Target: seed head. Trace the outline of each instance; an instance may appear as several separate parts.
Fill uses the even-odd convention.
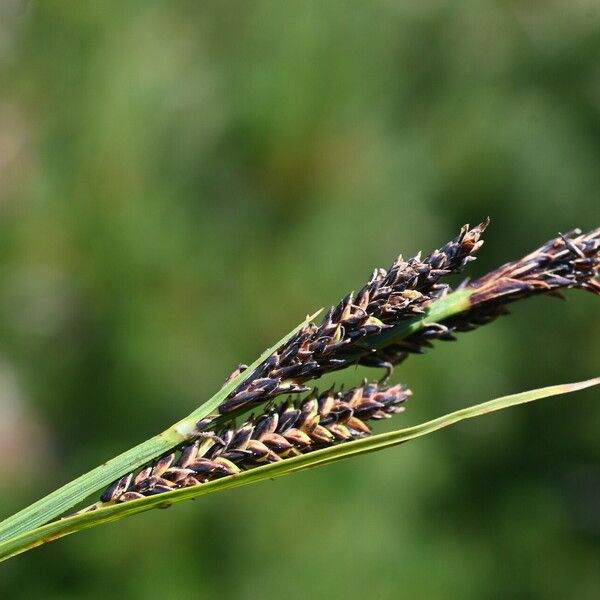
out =
[[[300,402],[290,400],[251,419],[238,428],[226,428],[214,434],[205,435],[184,447],[178,455],[174,452],[160,458],[152,465],[141,469],[137,475],[129,473],[112,484],[101,496],[101,502],[123,502],[185,487],[194,486],[264,464],[279,461],[337,443],[358,439],[372,432],[366,421],[388,418],[404,410],[404,403],[412,394],[404,385],[381,387],[374,383],[366,384],[345,392],[336,392],[332,389],[320,394],[314,393]]]
[[[219,412],[223,415],[251,407],[286,393],[299,393],[309,390],[303,383],[356,363],[372,366],[376,358],[372,344],[379,334],[402,321],[422,313],[426,305],[445,291],[447,286],[439,283],[440,278],[450,273],[460,272],[464,266],[475,259],[474,255],[484,242],[480,238],[490,220],[486,221],[473,228],[465,224],[457,237],[422,260],[420,254],[406,261],[400,255],[389,269],[376,269],[367,283],[357,294],[351,293],[327,313],[320,325],[311,323],[302,328],[292,339],[274,353],[220,405]]]
[[[562,290],[572,288],[583,289],[600,295],[600,227],[585,234],[576,229],[553,239],[519,260],[510,262],[472,282],[463,284],[462,288],[471,291],[469,309],[442,322],[429,325],[418,332],[377,352],[375,357],[396,365],[406,358],[409,353],[422,353],[435,340],[455,340],[454,333],[471,330],[491,322],[502,315],[508,314],[507,305],[518,300],[542,294],[562,298]]]

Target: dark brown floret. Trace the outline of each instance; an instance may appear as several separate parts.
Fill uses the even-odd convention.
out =
[[[472,229],[464,226],[458,237],[422,260],[419,255],[405,262],[400,256],[389,270],[376,269],[369,281],[356,295],[350,294],[328,312],[320,326],[312,323],[305,326],[252,373],[248,379],[234,390],[219,408],[220,417],[231,419],[233,413],[268,401],[283,394],[308,391],[304,383],[326,373],[357,364],[388,367],[400,363],[408,354],[422,352],[435,340],[453,340],[455,332],[467,331],[488,323],[507,312],[507,305],[517,300],[540,294],[559,296],[564,288],[581,288],[600,295],[600,228],[583,235],[578,229],[557,237],[520,260],[511,262],[472,282],[460,286],[468,299],[451,316],[437,323],[428,323],[404,339],[392,341],[380,336],[383,332],[423,313],[432,303],[451,291],[438,280],[448,273],[456,273],[474,259],[473,255],[482,244],[480,237],[487,225],[487,221]],[[215,423],[214,414],[197,423],[197,439],[184,447],[178,455],[172,452],[134,474],[124,475],[109,487],[100,498],[104,502],[121,502],[200,484],[266,463],[279,461],[329,445],[359,438],[372,432],[367,421],[387,418],[403,409],[403,403],[412,394],[402,385],[386,387],[372,383],[341,393],[332,391],[274,406],[238,427],[226,427],[214,433],[202,431]],[[232,379],[248,367],[241,365],[227,380]]]
[[[404,410],[404,403],[412,393],[401,384],[383,388],[373,383],[341,393],[330,390],[320,395],[314,394],[301,401],[289,401],[254,418],[237,428],[227,428],[214,435],[205,436],[184,447],[178,458],[172,453],[160,458],[152,465],[142,469],[134,478],[132,473],[121,478],[107,489],[101,497],[102,502],[122,502],[199,484],[268,463],[303,454],[335,443],[359,438],[369,434],[372,430],[366,421],[387,418]]]
[[[587,290],[600,296],[600,228],[583,235],[578,228],[553,239],[521,259],[506,264],[484,276],[461,287],[471,292],[469,309],[442,322],[429,325],[420,331],[377,352],[375,357],[397,365],[411,353],[420,353],[432,345],[432,340],[455,340],[454,333],[468,331],[491,322],[509,312],[507,305],[518,300],[541,294],[562,297],[562,290],[574,288]]]
[[[303,384],[324,374],[358,363],[370,366],[382,366],[373,352],[372,343],[381,332],[423,312],[425,306],[445,291],[447,286],[439,283],[440,278],[450,273],[460,272],[467,264],[475,259],[474,255],[484,242],[480,238],[490,221],[486,221],[473,228],[465,224],[457,237],[422,260],[420,254],[406,261],[400,255],[389,270],[376,269],[367,284],[355,295],[351,293],[328,312],[320,325],[311,323],[302,328],[287,344],[280,348],[221,404],[218,411],[223,415],[251,407],[283,394],[303,392],[309,390]],[[228,382],[240,372],[239,368],[228,378]]]

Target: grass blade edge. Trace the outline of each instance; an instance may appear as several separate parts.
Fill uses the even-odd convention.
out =
[[[308,454],[249,470],[239,474],[210,482],[200,486],[188,488],[104,508],[51,523],[12,537],[0,544],[0,562],[40,545],[81,530],[120,519],[134,514],[169,504],[257,482],[332,463],[344,459],[404,443],[416,439],[465,420],[548,397],[580,390],[600,384],[600,377],[576,383],[556,385],[511,395],[461,409],[413,427],[380,434],[313,452]]]

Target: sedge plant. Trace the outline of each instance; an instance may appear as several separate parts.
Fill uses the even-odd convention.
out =
[[[508,313],[508,304],[537,295],[561,296],[566,289],[583,289],[600,296],[600,228],[584,234],[578,229],[562,234],[522,258],[505,264],[484,276],[452,289],[443,278],[460,272],[474,260],[483,243],[482,236],[489,223],[489,219],[472,228],[465,224],[456,238],[422,258],[421,254],[406,260],[400,255],[388,269],[376,269],[362,289],[347,296],[317,321],[320,311],[309,317],[250,365],[239,365],[216,394],[188,416],[156,436],[97,467],[0,523],[0,561],[80,530],[195,497],[288,474],[407,442],[458,422],[509,407],[599,384],[600,377],[579,383],[558,385],[516,394],[465,408],[416,426],[374,435],[370,426],[374,420],[387,419],[404,410],[412,393],[404,384],[387,384],[394,368],[412,354],[422,353],[437,340],[456,340],[456,334],[483,326]],[[383,377],[346,390],[334,387],[319,393],[315,383],[322,375],[345,369],[356,364],[382,369]],[[81,509],[81,504],[96,493],[96,500]]]

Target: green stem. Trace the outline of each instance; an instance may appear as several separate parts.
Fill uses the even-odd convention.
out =
[[[249,377],[257,367],[307,323],[315,318],[319,313],[307,317],[307,318],[275,345],[267,350],[246,370],[216,393],[212,398],[203,404],[188,416],[163,432],[123,453],[65,485],[10,517],[0,523],[0,543],[41,525],[62,514],[97,491],[106,487],[119,477],[145,464],[184,442],[192,432],[193,424],[214,412],[229,393]]]
[[[403,322],[396,326],[382,332],[377,337],[371,345],[373,347],[382,348],[394,342],[405,338],[431,324],[437,323],[466,311],[471,307],[470,300],[473,290],[466,289],[456,291],[441,298],[431,303],[425,310],[423,316]]]

